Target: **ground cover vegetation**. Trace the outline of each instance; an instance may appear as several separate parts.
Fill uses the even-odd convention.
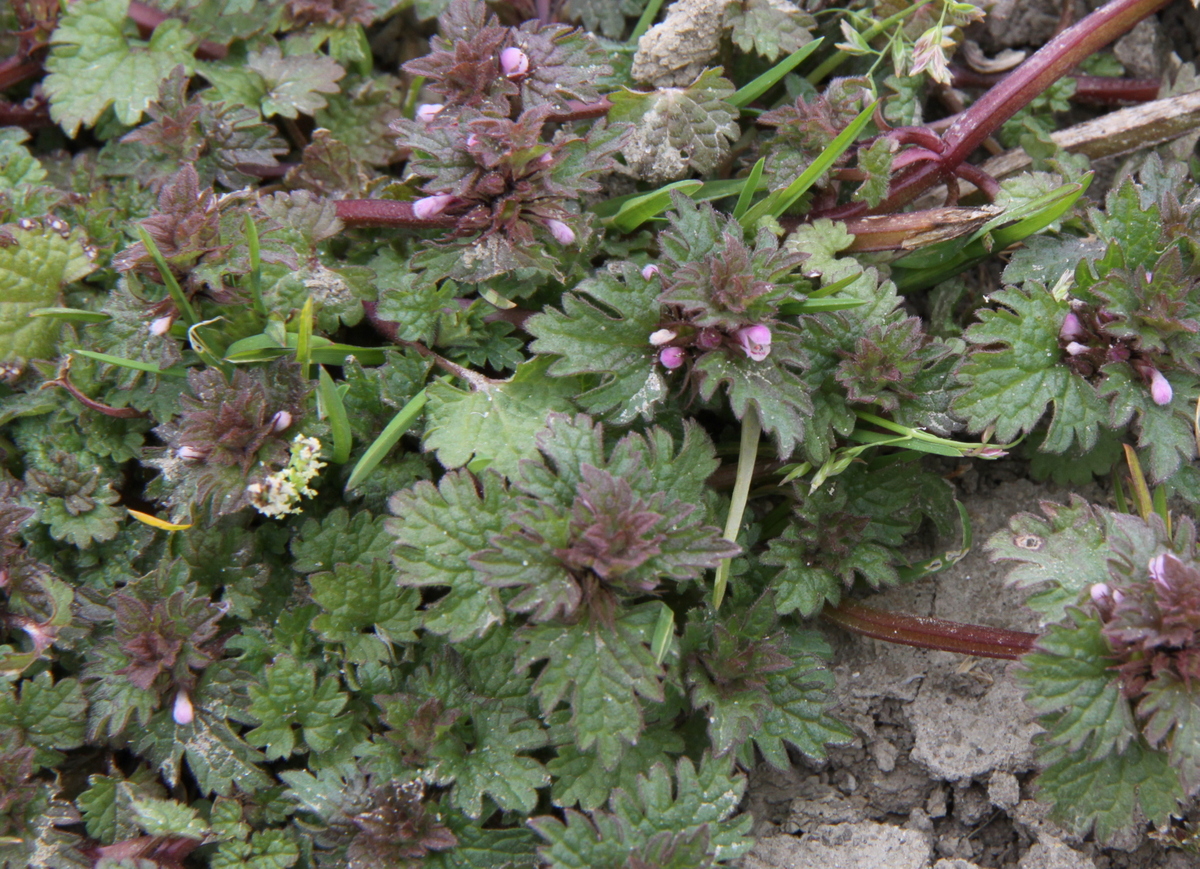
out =
[[[1196,411],[1200,390],[1200,197],[1184,100],[1196,84],[1186,64],[1159,82],[1129,81],[1104,47],[1165,2],[1117,0],[1071,26],[996,84],[992,61],[968,67],[963,30],[986,13],[959,0],[797,5],[779,0],[730,0],[713,22],[709,56],[667,70],[642,37],[667,10],[636,0],[294,0],[8,1],[0,5],[0,374],[0,866],[702,867],[731,864],[751,846],[750,817],[736,814],[750,766],[820,757],[852,732],[829,713],[828,649],[811,620],[963,653],[1021,658],[1028,700],[1043,716],[1040,793],[1069,828],[1107,838],[1144,818],[1185,844],[1192,831],[1173,819],[1200,787],[1200,570],[1190,506],[1200,503]],[[850,594],[909,582],[960,559],[972,536],[946,473],[1003,456],[1062,482],[1105,481],[1113,503],[1049,505],[987,542],[1044,621],[1038,636],[876,613]],[[1134,156],[1102,199],[1087,199],[1092,151],[1052,135],[1072,100],[1129,104],[1160,96],[1175,126],[1126,124],[1119,146]],[[1024,151],[1028,168],[1001,180],[969,160],[994,141]],[[963,273],[1003,254],[1002,289],[982,295]],[[922,562],[910,555],[932,528],[940,548]]]

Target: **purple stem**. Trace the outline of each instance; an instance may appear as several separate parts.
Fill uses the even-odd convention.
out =
[[[822,613],[823,618],[852,632],[893,643],[960,653],[980,657],[1015,659],[1031,650],[1038,634],[954,622],[934,617],[923,617],[880,610],[850,601],[843,601],[836,606],[826,606]]]
[[[970,154],[1005,122],[1057,80],[1068,73],[1086,58],[1129,30],[1141,20],[1165,7],[1172,0],[1113,0],[1058,34],[957,117],[943,136],[944,149],[940,163],[925,162],[901,171],[893,182],[888,196],[871,211],[878,213],[897,211],[936,183],[948,181]],[[863,202],[813,213],[809,216],[844,219],[866,213],[868,208]]]
[[[450,216],[437,216],[429,218],[419,218],[414,215],[411,202],[379,199],[359,199],[357,200],[340,200],[335,203],[338,216],[347,227],[396,227],[419,228],[447,228],[455,226],[457,218]]]

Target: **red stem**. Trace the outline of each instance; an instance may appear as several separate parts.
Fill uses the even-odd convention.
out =
[[[1076,89],[1071,99],[1077,102],[1101,105],[1147,102],[1157,98],[1162,83],[1157,79],[1137,79],[1116,77],[1075,75]],[[992,87],[999,83],[1009,73],[987,74],[961,68],[953,68],[954,87]]]
[[[127,14],[129,18],[138,27],[139,33],[143,39],[148,39],[156,27],[171,16],[143,3],[133,0],[129,6]],[[197,58],[208,60],[222,60],[228,55],[228,47],[206,40],[202,40],[194,51]]]
[[[42,60],[16,56],[0,62],[0,90],[3,90],[37,75],[42,71]]]
[[[1030,651],[1038,638],[1038,634],[954,622],[934,617],[923,617],[884,611],[849,601],[844,601],[836,606],[826,606],[821,617],[854,633],[899,644],[959,653],[980,657],[1015,659]]]
[[[356,200],[340,200],[335,203],[338,216],[347,227],[397,227],[420,228],[444,228],[453,227],[456,223],[456,218],[452,216],[441,216],[430,218],[418,218],[412,213],[412,202],[375,199],[360,199]]]
[[[612,107],[611,101],[602,97],[599,101],[592,103],[586,103],[575,100],[569,101],[569,110],[551,113],[547,117],[547,122],[560,123],[565,123],[569,121],[592,119],[605,116]]]
[[[1089,56],[1128,31],[1141,20],[1165,7],[1172,0],[1113,0],[1057,35],[956,118],[944,135],[945,148],[941,162],[918,164],[898,174],[886,198],[870,211],[877,213],[895,212],[935,184],[948,181],[967,157],[1005,122],[1047,88]],[[864,214],[869,210],[865,203],[854,203],[810,214],[810,217],[827,217],[840,220]]]

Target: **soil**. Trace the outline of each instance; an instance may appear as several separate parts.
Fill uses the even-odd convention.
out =
[[[752,771],[745,808],[753,814],[759,842],[743,862],[743,869],[1159,869],[1197,869],[1200,857],[1166,847],[1143,831],[1104,845],[1070,835],[1046,817],[1046,808],[1033,799],[1036,768],[1032,740],[1040,728],[1024,704],[1014,662],[965,658],[956,654],[902,647],[829,629],[825,634],[836,652],[831,666],[837,679],[835,714],[857,733],[854,743],[830,749],[828,761],[819,764],[800,759],[785,773],[764,765]],[[881,608],[1027,631],[1038,631],[1036,614],[1021,605],[1028,592],[1005,587],[1006,565],[989,563],[982,544],[1019,512],[1037,512],[1040,500],[1065,502],[1073,491],[1095,503],[1108,503],[1106,494],[1094,486],[1071,490],[1021,479],[1003,479],[1006,470],[1023,470],[1016,464],[985,469],[987,476],[967,472],[959,488],[974,529],[976,547],[961,563],[939,575],[871,597],[870,603]],[[1187,813],[1193,823],[1200,819],[1200,806]]]
[[[970,659],[954,654],[902,647],[830,630],[826,633],[833,647],[838,701],[835,713],[856,731],[854,743],[830,749],[828,761],[816,764],[800,757],[786,773],[764,765],[752,771],[744,808],[754,816],[758,844],[743,860],[744,869],[1155,869],[1200,869],[1200,855],[1167,847],[1146,827],[1105,845],[1069,834],[1047,818],[1047,809],[1034,800],[1036,769],[1032,739],[1040,731],[1033,714],[1023,703],[1016,662]],[[955,481],[973,523],[975,548],[962,562],[940,575],[872,597],[872,606],[1026,631],[1038,631],[1037,617],[1022,605],[1026,592],[1004,587],[1007,566],[989,563],[982,545],[1020,511],[1037,512],[1039,500],[1066,502],[1072,491],[1026,479],[1024,464],[1000,462],[969,470]],[[1118,43],[1117,54],[1132,75],[1157,75],[1172,52],[1186,63],[1200,55],[1200,15],[1188,3],[1175,3],[1159,20],[1145,23]],[[984,25],[971,34],[989,56],[1009,47],[1035,48],[1052,36],[1062,14],[1058,0],[998,0]],[[1092,502],[1109,504],[1108,493],[1093,485],[1075,491]],[[1193,803],[1184,815],[1190,825],[1200,824],[1200,806]],[[680,5],[705,6],[697,0],[683,0]],[[1079,2],[1078,17],[1089,11]]]

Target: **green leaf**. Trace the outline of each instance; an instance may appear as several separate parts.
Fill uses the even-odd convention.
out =
[[[813,410],[809,384],[794,372],[803,367],[807,357],[800,343],[800,330],[786,324],[779,324],[772,328],[773,338],[770,355],[764,360],[756,361],[739,352],[735,354],[721,350],[704,353],[693,365],[702,398],[710,400],[720,386],[726,386],[730,408],[737,419],[744,419],[752,407],[756,411],[764,431],[772,435],[780,459],[788,459],[803,439],[805,419]]]
[[[745,52],[753,51],[770,61],[775,61],[780,55],[795,52],[813,41],[812,31],[818,26],[815,18],[795,5],[778,3],[771,0],[746,0],[725,5],[722,25],[731,31],[730,35],[735,45]]]
[[[691,172],[707,174],[712,172],[729,151],[729,147],[739,134],[737,122],[738,110],[727,101],[734,93],[734,86],[721,76],[721,68],[705,69],[688,88],[665,88],[644,93],[624,89],[610,95],[613,105],[608,114],[609,123],[629,122],[635,125],[631,137],[621,149],[627,163],[640,177],[655,183],[671,181]]]
[[[26,743],[35,746],[38,750],[34,757],[34,763],[44,766],[53,766],[63,758],[56,749],[65,750],[76,748],[84,744],[87,704],[80,682],[73,678],[63,678],[55,682],[48,671],[43,671],[33,679],[20,681],[17,693],[7,692],[0,694],[0,728],[15,730]]]
[[[128,0],[84,0],[67,8],[51,38],[52,47],[45,64],[49,74],[42,83],[51,103],[51,116],[71,138],[76,135],[81,125],[94,126],[104,111],[111,105],[118,120],[126,126],[137,123],[150,102],[158,97],[160,84],[176,66],[182,65],[190,75],[194,66],[191,50],[197,39],[177,19],[169,18],[157,26],[148,43],[125,35]]]
[[[844,744],[854,739],[854,732],[828,713],[832,702],[833,675],[812,658],[801,658],[790,671],[768,675],[767,690],[770,697],[770,705],[761,726],[750,734],[767,761],[777,769],[786,770],[792,767],[784,743],[791,744],[806,756],[818,760],[826,758],[826,744]]]
[[[194,721],[186,725],[178,725],[167,710],[155,714],[147,727],[136,736],[133,747],[161,770],[164,779],[173,787],[178,784],[182,770],[181,762],[186,755],[189,767],[202,793],[228,795],[232,792],[235,784],[240,791],[250,793],[271,786],[272,780],[256,765],[264,759],[263,755],[240,739],[224,720],[216,718],[203,708],[196,708]]]
[[[142,797],[133,799],[132,805],[138,824],[147,835],[177,837],[203,840],[209,832],[209,826],[199,814],[196,808],[170,800],[150,797]]]
[[[1011,519],[1008,528],[995,533],[985,544],[991,560],[1017,562],[1005,577],[1006,584],[1028,589],[1051,584],[1053,589],[1030,598],[1026,603],[1038,611],[1045,622],[1056,622],[1066,618],[1066,607],[1077,602],[1082,592],[1093,584],[1109,581],[1107,531],[1105,519],[1081,498],[1073,495],[1067,506],[1044,501],[1040,505],[1046,520],[1029,513],[1021,513]]]
[[[1036,649],[1024,657],[1021,679],[1026,684],[1026,701],[1044,716],[1039,720],[1048,730],[1046,743],[1061,745],[1076,758],[1092,760],[1122,753],[1139,735],[1129,703],[1122,695],[1119,681],[1111,668],[1111,650],[1101,631],[1098,618],[1072,611],[1069,625],[1052,625],[1039,637]]]
[[[537,860],[534,851],[535,837],[531,831],[519,828],[483,828],[465,823],[465,819],[460,816],[447,817],[447,823],[459,843],[448,851],[431,852],[423,858],[422,869],[510,869],[522,869],[537,866]]]
[[[436,784],[454,783],[451,801],[470,818],[479,819],[483,813],[483,797],[487,794],[501,809],[529,814],[538,803],[537,789],[550,784],[550,778],[541,762],[520,753],[546,745],[547,736],[536,721],[515,710],[492,701],[471,713],[470,743],[450,734],[439,740],[432,753],[436,761],[429,774]]]
[[[1135,816],[1135,806],[1139,805],[1146,818],[1157,827],[1166,824],[1184,797],[1178,777],[1169,764],[1167,754],[1147,748],[1140,739],[1130,743],[1124,752],[1092,760],[1066,752],[1042,771],[1037,780],[1038,798],[1054,805],[1053,815],[1076,834],[1084,835],[1094,827],[1097,838],[1103,842],[1111,841],[1118,833],[1128,830],[1141,820]]]
[[[426,449],[435,450],[442,465],[449,469],[462,467],[472,460],[490,460],[492,468],[509,477],[516,476],[519,460],[535,455],[534,436],[550,413],[572,411],[572,399],[579,391],[579,383],[571,377],[547,378],[546,373],[551,364],[550,359],[536,358],[519,366],[509,381],[493,381],[480,378],[468,392],[438,381],[428,387],[427,423],[424,441]]]
[[[497,590],[483,583],[483,576],[467,562],[473,554],[487,547],[491,537],[505,527],[511,499],[498,475],[486,473],[481,476],[482,492],[477,491],[475,480],[467,472],[450,472],[436,486],[424,481],[396,494],[388,504],[396,518],[387,520],[386,527],[398,543],[393,558],[401,587],[449,587],[450,593],[424,608],[424,627],[455,642],[483,634],[494,624],[504,622],[505,611]]]
[[[268,45],[261,50],[250,52],[243,66],[236,67],[213,63],[202,65],[199,71],[215,85],[213,98],[220,98],[231,104],[258,108],[265,117],[279,116],[290,119],[312,114],[328,105],[324,95],[338,93],[338,83],[346,73],[336,61],[323,54],[301,54],[284,56],[278,45]]]
[[[94,264],[84,251],[80,234],[75,232],[65,239],[51,229],[13,229],[7,230],[13,242],[0,246],[0,362],[24,361],[33,358],[54,358],[61,322],[53,318],[32,318],[29,312],[57,304],[67,284],[81,279],[94,271]]]
[[[613,769],[628,745],[636,743],[643,728],[643,714],[638,697],[659,702],[663,701],[662,671],[649,649],[656,609],[648,605],[620,611],[610,626],[591,616],[573,625],[552,624],[528,625],[517,634],[524,647],[517,659],[517,667],[525,668],[544,658],[546,662],[533,687],[545,715],[549,715],[562,700],[567,699],[571,708],[571,727],[580,750],[595,749],[605,768]]]
[[[546,764],[553,778],[552,796],[556,805],[566,808],[576,806],[587,811],[598,809],[608,801],[614,789],[631,780],[639,773],[658,763],[671,764],[684,750],[683,737],[674,729],[671,720],[648,725],[642,732],[635,744],[627,746],[615,768],[606,769],[598,752],[581,750],[567,726],[563,728],[562,741],[556,748],[557,756]],[[560,711],[554,715],[556,722],[560,717],[566,726],[568,716]]]
[[[1143,734],[1152,746],[1166,748],[1171,768],[1178,772],[1183,789],[1191,794],[1200,780],[1200,706],[1194,689],[1168,673],[1162,673],[1148,684],[1144,695],[1137,707],[1137,718],[1144,719]]]
[[[323,677],[318,683],[315,666],[302,664],[289,654],[277,656],[266,669],[262,682],[249,687],[249,712],[262,724],[246,734],[246,742],[265,748],[267,760],[286,759],[296,751],[295,726],[301,729],[304,742],[311,750],[328,751],[349,734],[353,727],[352,716],[341,714],[349,697],[339,690],[340,682],[335,678]]]
[[[644,278],[634,263],[622,263],[619,277],[606,270],[598,271],[562,297],[562,311],[549,307],[527,320],[526,328],[535,338],[529,349],[536,354],[555,354],[556,358],[546,372],[555,377],[592,373],[604,376],[601,384],[579,395],[578,402],[592,413],[614,412],[615,424],[626,424],[641,416],[650,418],[656,405],[667,396],[667,384],[648,339],[661,322],[657,299],[662,287],[656,277]]]
[[[754,841],[748,836],[752,819],[744,815],[731,821],[747,784],[741,772],[730,773],[730,761],[711,758],[706,753],[697,768],[692,760],[682,757],[676,763],[673,776],[664,764],[657,764],[643,776],[637,776],[633,792],[618,790],[611,801],[612,810],[625,820],[645,841],[661,832],[685,832],[708,824],[713,852],[717,860],[734,860],[749,850]]]
[[[965,338],[975,346],[957,372],[967,389],[952,402],[952,409],[967,419],[970,432],[979,432],[994,425],[994,439],[1003,444],[1033,429],[1052,403],[1054,410],[1042,449],[1061,453],[1077,441],[1086,450],[1096,444],[1101,424],[1108,422],[1108,411],[1092,386],[1058,361],[1063,357],[1057,334],[1068,311],[1067,302],[1055,300],[1048,290],[1037,284],[1026,284],[1024,288],[1004,290],[991,295],[993,300],[1005,308],[978,311],[979,322],[968,329]]]
[[[307,518],[291,544],[293,570],[303,573],[331,570],[337,563],[369,565],[372,561],[388,558],[391,539],[384,529],[384,518],[375,516],[366,511],[357,511],[352,518],[346,507],[338,507],[320,519]]]
[[[417,611],[421,603],[420,593],[412,589],[396,590],[396,576],[384,561],[374,561],[368,564],[337,564],[332,571],[313,574],[310,578],[313,599],[324,611],[313,620],[312,626],[325,643],[342,643],[347,658],[355,662],[382,661],[390,657],[392,644],[416,642],[416,630],[422,623],[422,615]]]

